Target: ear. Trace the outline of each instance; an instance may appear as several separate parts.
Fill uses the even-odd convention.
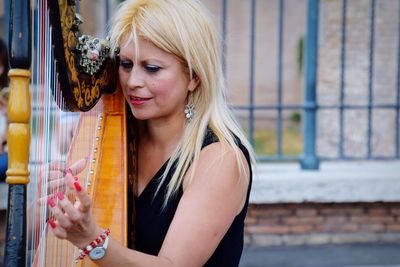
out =
[[[197,88],[200,83],[200,81],[197,75],[195,73],[194,76],[190,81],[188,87],[188,91],[192,92]]]

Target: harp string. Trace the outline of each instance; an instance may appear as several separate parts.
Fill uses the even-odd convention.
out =
[[[32,58],[33,62],[32,67],[33,76],[31,85],[32,103],[31,137],[30,162],[31,181],[28,187],[28,213],[27,225],[28,229],[27,240],[27,266],[73,266],[73,258],[77,253],[76,249],[70,253],[70,258],[56,257],[57,251],[62,250],[65,243],[54,238],[49,238],[47,219],[52,217],[48,210],[47,197],[52,196],[59,191],[64,191],[62,172],[49,172],[50,168],[62,170],[67,162],[69,146],[68,141],[80,114],[60,111],[59,105],[65,110],[65,104],[60,89],[54,57],[51,40],[51,26],[49,20],[49,13],[46,1],[37,0],[34,5],[32,21],[34,35],[33,42],[34,52]],[[52,249],[55,255],[48,255]]]
[[[50,232],[47,220],[53,217],[48,208],[47,201],[48,196],[52,196],[57,201],[55,194],[60,191],[66,194],[72,200],[67,191],[63,179],[62,170],[77,160],[83,158],[88,158],[88,163],[85,169],[78,175],[80,183],[88,190],[94,170],[91,169],[91,164],[95,159],[97,151],[96,135],[98,131],[99,118],[102,107],[101,103],[88,112],[83,113],[77,112],[67,112],[66,104],[62,96],[61,89],[57,74],[60,70],[56,67],[54,51],[52,44],[52,34],[49,15],[49,8],[46,0],[34,0],[32,7],[32,24],[33,38],[31,97],[32,102],[31,123],[31,141],[29,169],[31,174],[27,190],[28,203],[27,214],[27,249],[26,266],[75,266],[74,260],[79,254],[78,250],[67,242],[55,238]],[[51,171],[52,169],[61,171]]]

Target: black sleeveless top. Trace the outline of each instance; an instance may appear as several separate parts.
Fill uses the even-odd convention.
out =
[[[173,195],[164,209],[162,208],[167,185],[171,179],[174,168],[169,172],[160,190],[154,198],[159,182],[168,162],[166,162],[159,170],[151,180],[139,196],[135,198],[136,210],[136,236],[135,249],[142,252],[153,255],[158,255],[158,254],[175,213],[183,192],[181,185],[177,193]],[[250,167],[250,178],[246,201],[244,206],[240,213],[236,216],[230,227],[213,254],[204,266],[212,266],[225,267],[238,266],[243,249],[244,227],[244,221],[247,211],[252,178],[249,153],[245,147],[238,141],[236,142],[244,154]],[[201,148],[218,141],[215,135],[209,130]]]

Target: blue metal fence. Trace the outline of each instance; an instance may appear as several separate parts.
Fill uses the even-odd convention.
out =
[[[345,104],[345,93],[346,89],[345,85],[346,65],[346,50],[347,18],[352,15],[347,13],[348,0],[341,0],[342,6],[341,15],[342,19],[341,24],[341,38],[340,47],[341,51],[340,56],[340,100],[339,105],[318,105],[318,110],[331,109],[336,109],[340,110],[340,121],[339,125],[340,129],[339,156],[331,158],[322,156],[319,157],[323,160],[335,160],[339,159],[352,160],[359,160],[366,159],[381,160],[400,159],[399,148],[398,149],[400,137],[399,134],[399,118],[398,116],[400,108],[399,102],[400,88],[399,84],[400,74],[400,5],[398,6],[399,10],[398,22],[398,33],[397,70],[397,104],[375,104],[373,91],[374,87],[374,77],[375,65],[374,63],[376,34],[375,30],[376,14],[376,6],[377,2],[374,0],[370,0],[369,5],[370,10],[369,19],[369,25],[365,24],[369,29],[369,35],[368,66],[368,103],[365,105],[353,105]],[[393,126],[395,137],[395,145],[396,147],[395,154],[391,156],[377,156],[372,154],[373,111],[378,110],[378,109],[395,110],[396,114],[396,122]],[[344,113],[349,110],[366,110],[367,112],[367,148],[367,152],[365,156],[354,157],[346,155],[344,150],[345,142],[345,130],[346,125],[344,121]]]
[[[272,155],[258,155],[258,160],[277,160],[281,161],[298,160],[303,169],[319,169],[319,160],[336,160],[343,159],[347,160],[376,159],[400,159],[400,127],[399,122],[400,116],[400,8],[399,4],[398,32],[397,73],[397,90],[396,103],[380,104],[374,102],[374,70],[375,42],[376,0],[370,0],[369,6],[370,10],[369,21],[365,22],[370,34],[369,43],[368,60],[368,103],[364,105],[354,105],[346,104],[345,98],[346,92],[346,47],[347,19],[353,15],[347,12],[348,0],[338,0],[341,5],[341,27],[340,52],[340,82],[339,103],[334,106],[317,102],[317,85],[318,59],[319,7],[322,1],[316,0],[307,0],[307,32],[305,49],[304,96],[301,104],[283,104],[282,76],[285,74],[282,66],[283,58],[283,47],[285,42],[283,33],[284,29],[285,6],[290,3],[284,0],[278,0],[278,18],[276,25],[278,34],[277,71],[277,104],[256,104],[254,94],[255,90],[254,61],[257,56],[255,52],[256,28],[257,16],[262,16],[257,9],[258,0],[247,1],[251,5],[250,12],[250,25],[249,78],[248,90],[250,91],[247,105],[231,105],[236,110],[248,111],[248,131],[250,143],[255,144],[255,111],[264,110],[276,111],[276,153]],[[391,156],[382,156],[374,155],[372,151],[373,119],[373,112],[379,109],[394,110],[396,114],[396,122],[393,126],[393,131],[395,135],[395,154]],[[338,155],[333,157],[318,155],[316,150],[317,134],[317,114],[323,110],[339,110],[339,130]],[[367,114],[367,130],[366,155],[357,157],[346,155],[345,150],[345,112],[351,110],[365,110]],[[298,155],[284,155],[282,148],[283,118],[282,113],[288,110],[302,110],[302,126],[304,151]],[[229,4],[235,5],[235,1],[223,0],[221,4],[222,10],[222,28],[223,38],[227,37],[227,20],[231,19],[227,11]],[[229,46],[224,48],[224,53],[229,50]]]
[[[316,114],[317,110],[316,93],[318,46],[319,4],[319,0],[308,0],[307,11],[308,9],[307,18],[307,29],[305,71],[305,87],[304,112],[304,129],[305,133],[303,134],[304,138],[304,153],[300,161],[303,169],[318,169],[319,165],[319,161],[316,155]]]

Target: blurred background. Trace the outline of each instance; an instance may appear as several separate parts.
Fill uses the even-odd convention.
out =
[[[400,266],[400,0],[204,0],[205,5],[210,9],[221,34],[224,68],[227,80],[229,102],[255,149],[259,163],[256,169],[246,225],[245,249],[241,266]],[[106,35],[107,21],[112,17],[119,0],[82,0],[79,4],[79,12],[85,20],[81,32],[101,37]],[[9,0],[0,0],[0,36],[7,41]],[[6,184],[0,184],[1,218],[6,217]],[[0,233],[0,242],[5,239],[4,221]]]

